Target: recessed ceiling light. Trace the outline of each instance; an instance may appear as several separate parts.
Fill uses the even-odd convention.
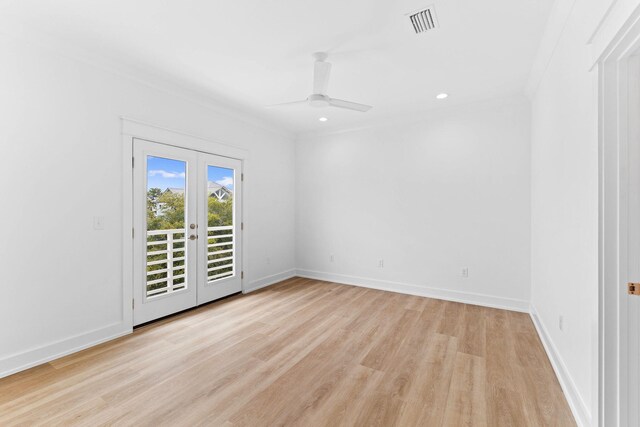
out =
[[[320,116],[319,121],[324,122],[328,121],[328,118],[324,117],[321,117]]]
[[[448,97],[448,94],[446,93],[441,93],[436,96],[437,99],[444,99]]]

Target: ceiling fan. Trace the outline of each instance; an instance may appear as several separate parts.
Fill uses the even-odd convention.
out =
[[[324,52],[317,52],[312,55],[315,60],[314,69],[313,94],[309,95],[305,100],[274,105],[271,107],[287,106],[307,104],[314,107],[325,107],[329,106],[362,112],[366,112],[372,108],[371,106],[329,97],[327,91],[331,68],[331,63],[327,62],[328,54]]]

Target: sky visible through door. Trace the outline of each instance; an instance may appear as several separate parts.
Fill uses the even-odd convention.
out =
[[[171,159],[150,156],[148,159],[148,189],[155,188],[162,190],[169,188],[177,188],[181,186],[184,188],[185,168],[185,163]],[[230,190],[233,190],[233,170],[225,168],[213,166],[209,166],[207,172],[208,180],[224,186]]]

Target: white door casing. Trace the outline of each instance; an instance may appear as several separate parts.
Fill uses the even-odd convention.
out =
[[[638,192],[640,188],[640,175],[637,170],[640,166],[640,61],[637,55],[640,50],[640,20],[636,20],[612,41],[598,62],[599,84],[599,114],[600,185],[599,276],[598,364],[599,367],[597,419],[598,425],[613,426],[637,426],[639,421],[638,406],[639,383],[638,362],[640,355],[638,329],[638,296],[627,295],[627,283],[640,281],[640,202]]]
[[[628,204],[627,227],[627,277],[629,282],[640,282],[640,56],[636,54],[628,59],[628,112],[627,161],[628,187],[627,196]],[[638,364],[640,360],[640,296],[622,293],[620,314],[622,323],[620,330],[622,351],[626,348],[626,357],[621,357],[621,369],[627,373],[621,376],[621,399],[625,402],[621,407],[622,413],[620,419],[622,423],[631,426],[640,426],[640,372]]]

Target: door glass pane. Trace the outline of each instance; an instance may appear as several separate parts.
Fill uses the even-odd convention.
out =
[[[146,256],[147,262],[146,275],[147,273],[146,292],[147,298],[166,294],[186,289],[187,285],[187,277],[186,264],[187,256],[185,238],[187,234],[186,225],[186,162],[178,160],[147,156],[147,251]]]
[[[234,170],[215,166],[207,166],[207,185],[208,215],[207,234],[208,238],[207,247],[207,276],[209,282],[235,275],[234,261],[235,249],[235,240],[233,224],[234,182],[235,178]]]

